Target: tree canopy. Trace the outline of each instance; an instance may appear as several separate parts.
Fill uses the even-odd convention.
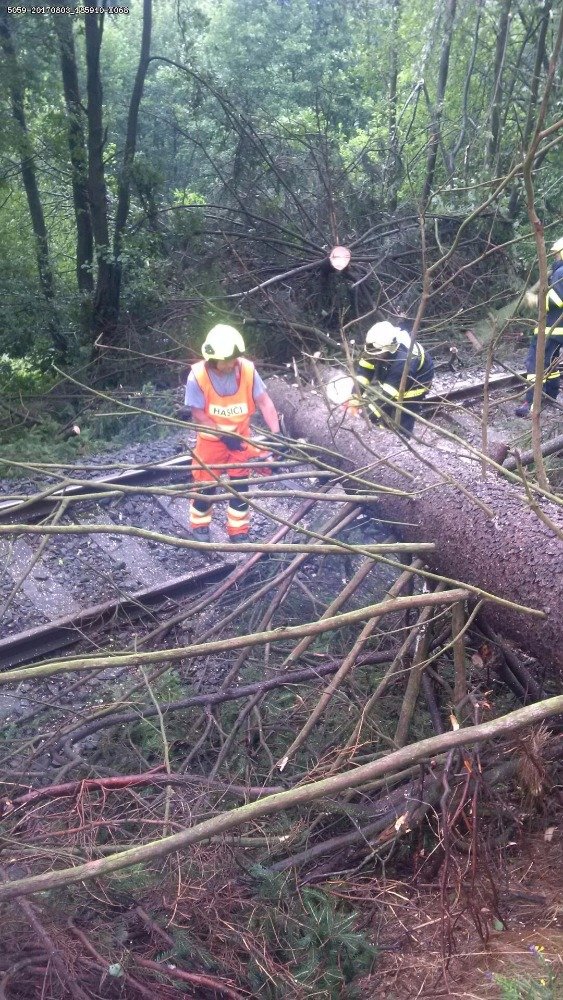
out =
[[[344,241],[353,247],[352,281],[361,291],[345,297],[349,320],[386,303],[391,310],[415,313],[423,290],[418,277],[424,255],[451,257],[450,249],[474,234],[466,220],[477,219],[480,243],[472,258],[509,243],[510,254],[495,257],[511,287],[535,259],[536,249],[523,186],[523,163],[536,136],[531,166],[535,212],[548,233],[559,234],[561,18],[550,0],[420,0],[412,5],[399,0],[169,0],[134,0],[123,8],[99,4],[100,12],[81,15],[16,13],[4,3],[0,17],[1,68],[0,350],[12,357],[29,355],[71,361],[95,354],[97,342],[123,346],[131,322],[139,327],[169,307],[196,332],[211,314],[249,313],[258,324],[271,300],[259,307],[227,299],[288,270],[322,261],[333,244]],[[303,277],[297,288],[278,284],[275,292],[289,308],[297,295],[301,322],[330,329],[335,293]],[[441,313],[458,314],[455,296],[439,292]],[[438,275],[447,285],[451,276],[442,266]]]

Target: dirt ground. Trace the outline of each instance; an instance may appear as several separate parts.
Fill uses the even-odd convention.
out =
[[[392,883],[382,890],[381,898],[384,929],[378,935],[383,950],[377,962],[376,973],[363,981],[362,996],[367,1000],[384,997],[390,1000],[431,1000],[448,997],[470,1000],[559,1000],[563,997],[563,868],[562,864],[563,828],[550,822],[530,835],[523,833],[517,844],[506,845],[504,868],[492,872],[499,891],[496,908],[488,881],[484,875],[469,891],[477,910],[485,940],[478,935],[467,897],[450,889],[445,895],[449,917],[442,919],[440,893],[433,888],[421,886],[413,893],[413,883]],[[454,944],[449,959],[442,946],[449,940]]]

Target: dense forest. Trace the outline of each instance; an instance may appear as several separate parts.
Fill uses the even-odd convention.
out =
[[[155,325],[159,350],[167,354],[197,341],[210,318],[228,316],[250,322],[257,345],[283,357],[288,337],[336,331],[378,305],[392,314],[417,314],[426,267],[431,269],[427,314],[443,329],[475,322],[474,309],[501,305],[504,296],[518,292],[530,271],[537,278],[536,215],[550,238],[559,234],[561,47],[559,14],[551,2],[449,0],[435,3],[235,0],[197,3],[164,0],[113,8],[100,16],[28,13],[1,14],[2,199],[0,209],[1,348],[5,366],[23,373],[57,360],[65,364],[92,359],[100,344],[123,347]],[[353,260],[344,281],[337,281],[323,268],[330,247],[349,243]],[[269,284],[269,293],[246,295],[252,288],[287,272],[298,272]]]
[[[0,4],[0,813],[0,1000],[150,997],[433,1000],[440,997],[557,1000],[562,979],[561,878],[563,427],[555,309],[563,310],[551,283],[555,258],[563,260],[563,9],[549,0],[340,0],[100,0],[91,5]],[[216,324],[243,338],[272,408],[224,436],[235,457],[210,459],[211,478],[197,478],[203,412],[183,397],[187,373]],[[407,340],[394,418],[367,419],[368,390],[359,399],[358,363],[371,325],[389,321]],[[433,369],[411,437],[400,424],[413,356]],[[252,436],[259,459],[241,471],[234,460]]]

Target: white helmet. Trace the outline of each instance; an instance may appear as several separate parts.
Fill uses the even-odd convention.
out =
[[[365,353],[374,356],[387,353],[395,353],[397,350],[401,341],[401,330],[388,321],[382,321],[373,325],[368,331],[366,335],[365,346]]]
[[[205,360],[229,360],[245,353],[245,345],[243,337],[234,327],[224,324],[217,324],[210,330],[202,347],[202,355]]]
[[[555,241],[551,247],[551,252],[559,254],[563,257],[563,236]]]

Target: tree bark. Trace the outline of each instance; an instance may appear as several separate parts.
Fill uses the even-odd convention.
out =
[[[500,144],[501,128],[501,112],[503,100],[503,74],[508,35],[510,13],[512,0],[503,0],[501,7],[499,26],[496,39],[493,88],[490,117],[490,129],[486,153],[486,167],[494,174],[497,170],[497,157]]]
[[[534,69],[530,86],[530,95],[526,122],[522,142],[522,149],[527,149],[534,130],[538,101],[540,80],[542,68],[547,59],[546,44],[547,34],[550,22],[552,7],[552,0],[545,0],[540,17],[540,24]],[[516,183],[511,190],[508,209],[508,215],[510,219],[515,219],[520,206],[520,186]]]
[[[391,214],[396,211],[398,199],[398,191],[400,174],[398,132],[397,123],[397,91],[399,68],[399,58],[398,54],[399,42],[399,25],[401,13],[401,0],[391,0],[391,25],[390,58],[389,102],[388,117],[388,136],[389,150],[386,169],[386,178],[388,193],[388,210]]]
[[[458,443],[435,435],[418,425],[424,443],[413,440],[406,443],[389,431],[377,430],[359,419],[342,415],[342,410],[332,411],[321,396],[274,379],[268,381],[268,391],[285,420],[288,435],[331,450],[326,463],[348,472],[358,470],[358,474],[385,490],[394,489],[401,493],[377,492],[377,508],[382,520],[393,522],[397,534],[406,541],[433,542],[436,550],[427,557],[428,568],[439,575],[462,582],[506,600],[544,611],[545,617],[532,619],[521,612],[487,602],[482,613],[492,628],[547,665],[551,672],[563,673],[563,589],[561,582],[563,542],[531,509],[524,490],[492,473],[482,478],[480,457]],[[557,505],[539,497],[538,507],[563,534],[563,514]]]
[[[100,68],[100,53],[103,34],[104,14],[87,14],[84,18],[86,53],[87,81],[88,157],[88,188],[92,227],[94,233],[97,276],[93,307],[93,329],[94,339],[108,325],[116,324],[117,316],[112,304],[113,268],[110,251],[107,194],[103,156],[105,140],[103,122],[103,91]]]
[[[64,16],[54,18],[54,23],[59,41],[62,79],[66,106],[68,115],[68,136],[69,152],[72,168],[72,187],[77,239],[76,244],[76,271],[78,290],[86,295],[91,295],[94,287],[93,272],[93,236],[88,195],[88,180],[86,142],[80,93],[72,24],[72,19]]]
[[[122,167],[119,179],[117,208],[115,221],[113,254],[115,271],[113,293],[116,298],[114,309],[118,314],[121,285],[121,275],[122,271],[120,259],[123,235],[129,212],[131,170],[136,149],[139,109],[150,59],[151,34],[152,30],[152,0],[143,0],[143,28],[139,61],[130,102]]]
[[[422,206],[425,208],[432,193],[439,145],[441,134],[441,128],[444,100],[449,70],[449,61],[457,4],[457,0],[446,0],[445,11],[445,19],[441,49],[436,98],[431,121],[427,160],[426,173],[422,197]]]
[[[88,105],[88,147],[90,207],[95,239],[98,271],[93,307],[93,331],[95,340],[103,331],[106,341],[111,341],[119,319],[122,269],[121,261],[122,239],[129,212],[130,175],[136,147],[139,109],[149,62],[152,24],[152,0],[143,0],[143,30],[139,62],[130,102],[122,169],[120,174],[113,243],[110,248],[106,185],[103,158],[103,148],[105,140],[103,125],[103,93],[100,66],[100,53],[103,34],[104,14],[91,14],[85,16]]]

